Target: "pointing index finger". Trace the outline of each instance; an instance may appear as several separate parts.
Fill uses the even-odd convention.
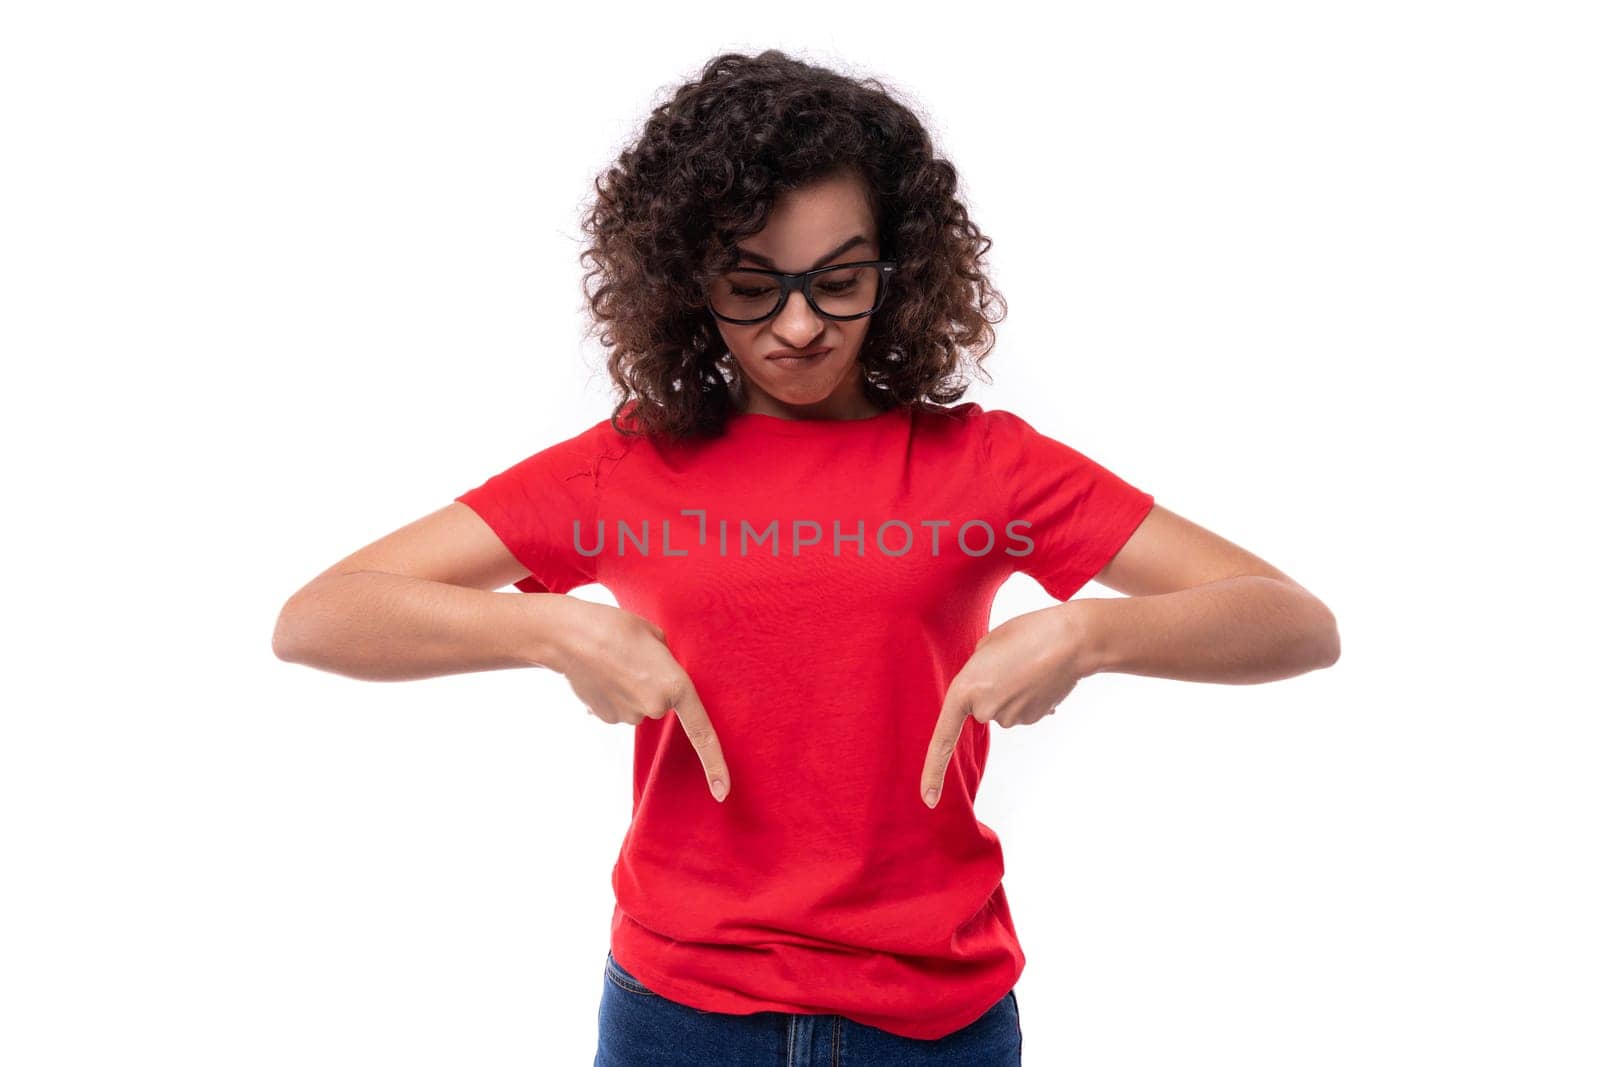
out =
[[[720,744],[710,718],[690,680],[686,678],[674,708],[680,724],[701,760],[713,797],[720,802],[728,795],[730,778]]]
[[[921,779],[921,793],[923,801],[930,809],[936,806],[940,795],[948,764],[961,734],[968,711],[965,700],[953,688],[947,692],[930,742]]]

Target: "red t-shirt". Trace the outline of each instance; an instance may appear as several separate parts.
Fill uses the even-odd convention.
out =
[[[911,1038],[935,1039],[970,1024],[1014,986],[1025,964],[1001,882],[1004,866],[999,838],[973,812],[991,733],[968,717],[935,810],[921,801],[919,779],[946,687],[988,628],[994,594],[1009,574],[1027,572],[1057,599],[1068,599],[1109,562],[1153,506],[1153,497],[1011,413],[969,403],[898,408],[860,421],[798,420],[740,412],[714,440],[688,443],[622,436],[605,420],[520,462],[456,498],[479,514],[530,572],[518,589],[559,593],[598,582],[625,608],[662,626],[668,648],[690,676],[717,732],[732,780],[725,802],[713,799],[700,760],[672,713],[635,726],[632,818],[615,865],[611,953],[650,989],[695,1008],[742,1015],[764,1010],[840,1015]]]

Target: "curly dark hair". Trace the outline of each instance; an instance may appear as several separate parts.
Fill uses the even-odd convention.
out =
[[[871,322],[860,355],[869,400],[884,411],[905,404],[958,401],[968,387],[966,364],[988,381],[981,364],[994,345],[993,325],[1005,317],[1005,300],[991,284],[981,261],[992,243],[973,223],[957,194],[958,172],[936,153],[922,121],[874,78],[854,79],[770,48],[753,56],[729,52],[715,57],[650,115],[640,135],[594,183],[598,195],[584,214],[583,291],[593,321],[586,332],[609,350],[606,365],[618,398],[610,420],[618,432],[660,433],[675,437],[717,435],[733,410],[735,365],[705,304],[707,280],[738,263],[737,239],[760,232],[779,193],[851,170],[864,180],[880,236],[880,257],[899,261],[894,281]]]

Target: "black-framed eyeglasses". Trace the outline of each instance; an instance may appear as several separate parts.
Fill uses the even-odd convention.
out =
[[[730,324],[749,325],[765,321],[786,305],[789,295],[798,288],[817,315],[837,321],[847,321],[873,314],[883,303],[890,279],[897,268],[897,260],[875,260],[833,265],[797,274],[752,268],[738,268],[713,276],[707,285],[707,305],[715,317]]]

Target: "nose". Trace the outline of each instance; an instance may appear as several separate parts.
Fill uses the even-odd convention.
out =
[[[790,294],[784,306],[778,311],[773,320],[773,334],[788,347],[799,349],[809,348],[826,325],[826,321],[812,309],[803,292],[798,289]]]

